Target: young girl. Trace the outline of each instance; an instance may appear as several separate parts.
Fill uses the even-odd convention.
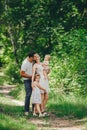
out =
[[[44,70],[46,73],[44,73],[46,78],[50,79],[48,77],[48,75],[50,71],[49,63],[50,59],[50,55],[45,55],[44,60],[42,66],[43,64]]]
[[[39,114],[39,117],[43,117],[44,116],[41,112],[40,106],[41,102],[41,94],[40,89],[44,91],[46,94],[46,90],[41,86],[40,86],[39,82],[40,78],[40,75],[38,74],[36,74],[34,78],[34,82],[32,84],[32,90],[33,88],[32,95],[32,104],[34,104],[34,110],[33,115],[36,116],[37,116],[36,113],[36,109]]]

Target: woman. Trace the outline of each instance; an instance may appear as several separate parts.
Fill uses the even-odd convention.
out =
[[[45,106],[48,99],[48,89],[49,91],[48,86],[49,88],[48,84],[48,80],[45,73],[44,69],[41,62],[40,61],[40,56],[37,54],[36,53],[37,59],[36,57],[36,62],[33,67],[33,70],[32,81],[33,84],[34,78],[35,73],[36,73],[40,75],[40,79],[39,83],[45,90],[46,88],[46,94],[42,89],[41,92],[41,97],[42,101],[41,106],[41,111],[44,112]],[[33,88],[33,85],[32,86]]]

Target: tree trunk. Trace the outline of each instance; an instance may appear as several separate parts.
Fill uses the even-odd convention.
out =
[[[15,40],[12,30],[11,22],[10,24],[7,18],[7,21],[8,31],[10,38],[10,39],[13,49],[15,60],[16,64],[18,64],[19,63],[17,57],[17,50],[15,42],[14,38]],[[6,11],[5,15],[8,16],[8,11],[9,7],[8,4],[9,0],[5,0],[4,3],[5,1],[5,11]]]
[[[12,31],[10,25],[8,25],[8,31],[10,38],[11,43],[13,47],[13,49],[15,60],[16,64],[18,64],[19,63],[17,57],[17,51],[14,39]]]

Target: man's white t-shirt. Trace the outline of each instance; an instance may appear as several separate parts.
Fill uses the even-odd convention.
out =
[[[32,63],[28,61],[27,57],[23,62],[21,68],[22,71],[25,71],[26,74],[31,75],[32,75]],[[30,79],[28,78],[23,77],[24,80]]]

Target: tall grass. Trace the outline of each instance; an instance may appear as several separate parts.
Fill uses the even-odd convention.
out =
[[[0,130],[37,130],[37,128],[34,124],[30,123],[28,119],[30,118],[28,116],[27,119],[24,115],[23,108],[23,106],[15,106],[17,105],[10,101],[12,100],[10,99],[7,100],[5,96],[4,98],[1,94],[0,99]]]
[[[74,117],[81,118],[87,117],[87,99],[86,97],[76,96],[72,93],[73,94],[68,94],[62,93],[58,91],[51,90],[50,94],[49,95],[49,99],[47,105],[47,107],[48,111],[52,112],[58,116],[58,117],[61,116],[59,117],[68,116],[70,118],[76,118]],[[18,98],[19,96],[19,99],[23,99],[24,101],[24,95],[25,97],[24,91],[25,91],[23,86],[21,84],[21,88],[19,87],[18,89],[18,87],[13,91],[11,92],[11,96],[12,95]]]
[[[0,130],[37,130],[36,126],[35,126],[27,121],[26,119],[22,117],[18,118],[15,118],[5,114],[0,114]]]
[[[87,117],[87,98],[83,98],[79,96],[80,97],[77,97],[73,95],[69,95],[61,94],[57,92],[54,93],[53,90],[50,94],[49,98],[48,107],[49,111],[51,111],[57,115],[58,117],[61,116],[67,116],[72,118],[73,117],[82,118]]]
[[[21,85],[17,85],[14,90],[12,90],[9,94],[14,97],[14,98],[19,100],[24,101],[25,95],[25,91],[24,84],[19,84]]]
[[[8,84],[8,80],[7,76],[3,75],[1,76],[0,77],[0,85]]]

